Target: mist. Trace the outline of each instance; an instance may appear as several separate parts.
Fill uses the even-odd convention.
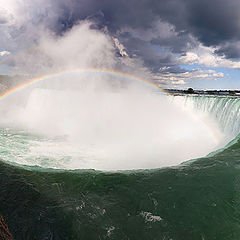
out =
[[[131,79],[127,79],[102,73],[85,72],[61,75],[44,80],[11,95],[0,102],[0,114],[5,117],[0,120],[1,127],[11,134],[14,129],[35,137],[27,139],[27,150],[23,152],[19,146],[7,161],[13,161],[20,164],[69,169],[89,169],[112,170],[156,168],[175,165],[187,160],[203,156],[215,149],[218,143],[212,134],[211,130],[200,120],[178,106],[162,93]],[[124,72],[144,78],[150,77],[138,60],[134,64],[126,58],[117,58],[115,42],[106,33],[91,28],[91,22],[85,21],[80,23],[64,34],[59,36],[45,30],[41,33],[38,41],[35,45],[11,58],[14,63],[27,77],[38,76],[84,68],[95,68],[115,70]],[[131,64],[126,66],[126,62]]]

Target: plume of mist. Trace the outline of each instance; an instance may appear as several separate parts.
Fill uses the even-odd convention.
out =
[[[124,81],[118,77],[114,77],[104,74],[87,73],[70,74],[43,81],[10,96],[0,103],[0,112],[3,117],[0,121],[2,127],[24,130],[45,139],[40,141],[29,144],[29,151],[22,153],[21,158],[16,157],[13,161],[21,163],[46,167],[72,168],[123,169],[154,168],[174,165],[186,160],[205,155],[217,146],[208,129],[200,122],[170,102],[166,96],[157,93],[130,80]],[[36,76],[80,68],[97,68],[114,69],[129,72],[129,66],[125,66],[116,56],[113,41],[107,34],[98,30],[91,29],[91,23],[84,20],[63,35],[58,36],[48,31],[43,31],[37,43],[31,48],[18,54],[11,59],[22,72]],[[141,70],[142,65],[136,65],[131,73],[146,76]],[[40,156],[55,160],[39,162]]]
[[[87,21],[84,21],[75,26],[70,30],[66,32],[60,37],[49,31],[42,31],[38,40],[37,44],[33,45],[28,49],[19,53],[13,57],[11,59],[20,70],[21,71],[33,75],[41,75],[68,70],[80,68],[98,68],[103,67],[112,69],[116,63],[114,55],[114,48],[110,37],[103,33],[94,29],[90,29],[91,23]]]

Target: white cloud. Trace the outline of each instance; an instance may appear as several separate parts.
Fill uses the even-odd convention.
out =
[[[113,38],[114,43],[116,47],[119,51],[120,55],[123,57],[128,57],[128,55],[124,46],[123,47],[123,43],[122,45],[117,38]]]
[[[0,57],[5,56],[10,54],[10,52],[6,51],[1,51],[0,53]]]
[[[220,72],[216,72],[215,70],[210,70],[196,69],[194,70],[181,73],[176,73],[166,72],[158,75],[154,75],[153,78],[155,81],[156,82],[160,84],[166,83],[176,85],[183,85],[187,83],[188,81],[192,80],[203,79],[212,80],[216,80],[220,78],[224,77],[224,73]]]
[[[180,65],[181,64],[186,64],[190,65],[194,64],[198,64],[202,65],[206,67],[218,67],[236,69],[240,69],[240,62],[234,61],[227,59],[222,56],[219,56],[214,52],[219,49],[216,48],[203,46],[204,45],[199,45],[198,47],[188,52],[183,56],[181,56],[178,60]]]
[[[192,52],[187,52],[185,55],[180,57],[179,59],[180,63],[190,65],[194,64],[199,62],[199,57],[196,53]]]

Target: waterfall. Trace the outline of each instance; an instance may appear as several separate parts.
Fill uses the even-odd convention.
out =
[[[219,127],[223,133],[228,134],[235,136],[239,134],[240,130],[240,98],[238,97],[226,97],[204,96],[186,96],[185,99],[185,104],[187,107],[191,107],[194,109],[208,114],[218,123]]]

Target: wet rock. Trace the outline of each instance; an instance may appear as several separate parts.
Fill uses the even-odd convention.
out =
[[[0,240],[14,240],[14,239],[8,228],[8,227],[4,220],[2,216],[0,214]]]

